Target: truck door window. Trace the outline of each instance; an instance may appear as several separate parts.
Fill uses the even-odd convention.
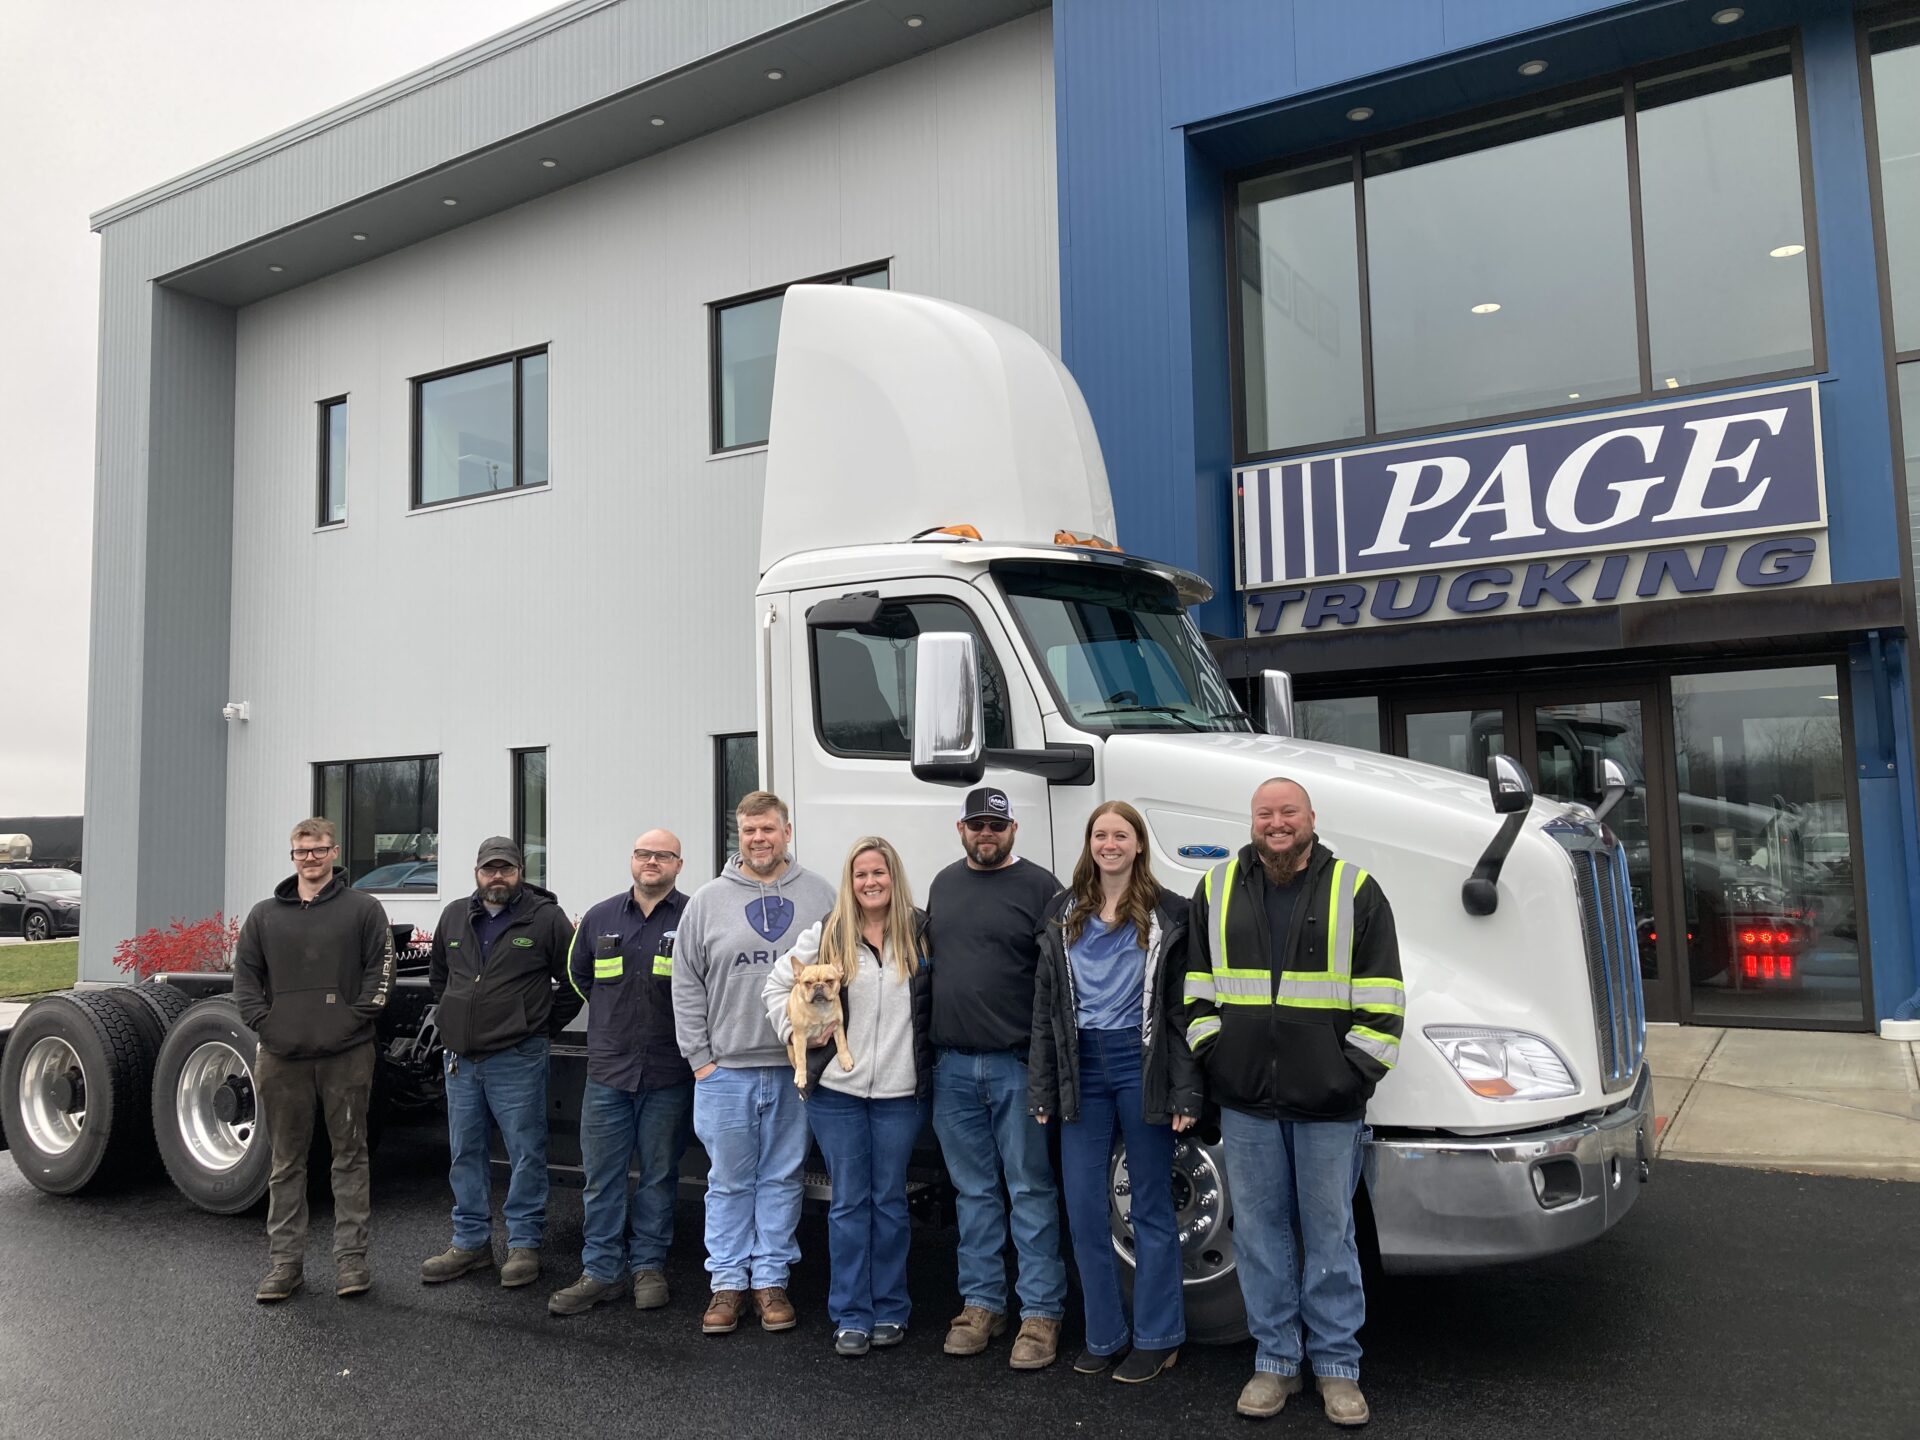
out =
[[[1012,746],[1004,677],[997,660],[968,611],[956,601],[917,599],[886,602],[874,624],[859,630],[815,630],[812,635],[816,728],[822,745],[835,754],[908,759],[911,745],[917,640],[922,633],[965,633],[975,636],[981,657],[983,709],[988,747],[1003,748]]]

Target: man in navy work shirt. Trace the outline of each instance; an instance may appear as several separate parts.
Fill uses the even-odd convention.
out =
[[[675,887],[683,865],[681,842],[672,832],[654,828],[636,838],[630,857],[631,887],[590,908],[576,930],[568,965],[571,985],[588,1005],[588,1070],[581,1112],[580,1140],[584,1169],[582,1274],[549,1298],[553,1315],[575,1315],[620,1294],[629,1275],[634,1303],[640,1309],[661,1308],[670,1298],[663,1266],[672,1240],[678,1169],[692,1133],[693,1078],[676,1042],[672,995],[674,941],[687,897]],[[638,1187],[628,1196],[629,1161],[638,1151]]]

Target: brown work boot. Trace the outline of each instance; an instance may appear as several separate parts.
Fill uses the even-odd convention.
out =
[[[490,1267],[493,1263],[491,1248],[484,1246],[473,1250],[451,1247],[446,1251],[423,1262],[421,1269],[421,1282],[429,1284],[443,1283],[477,1270]]]
[[[756,1288],[752,1293],[754,1301],[759,1312],[763,1330],[774,1332],[789,1330],[797,1325],[797,1315],[783,1286]]]
[[[1038,1370],[1051,1365],[1056,1359],[1061,1322],[1056,1318],[1028,1317],[1023,1321],[1012,1348],[1009,1361],[1010,1367],[1019,1370]]]
[[[1268,1418],[1280,1413],[1290,1397],[1301,1392],[1305,1383],[1299,1375],[1283,1376],[1266,1372],[1256,1372],[1243,1388],[1238,1398],[1236,1409],[1238,1414],[1255,1418]]]
[[[746,1293],[740,1290],[728,1289],[713,1292],[709,1305],[703,1315],[701,1324],[703,1333],[711,1335],[730,1334],[736,1329]]]
[[[670,1294],[667,1279],[662,1271],[651,1269],[644,1269],[634,1273],[631,1278],[633,1302],[636,1308],[644,1310],[661,1308],[669,1304]]]
[[[1326,1417],[1336,1425],[1352,1427],[1366,1424],[1370,1418],[1370,1410],[1356,1382],[1349,1378],[1317,1378],[1317,1386],[1321,1396]]]
[[[256,1289],[255,1300],[260,1303],[277,1303],[291,1298],[303,1285],[303,1265],[298,1262],[276,1262]]]
[[[500,1284],[506,1288],[516,1288],[527,1285],[538,1279],[541,1273],[541,1262],[538,1248],[509,1248],[507,1262],[501,1267]]]
[[[371,1288],[372,1280],[370,1269],[364,1257],[348,1256],[338,1260],[336,1267],[336,1295],[342,1299],[366,1293]]]
[[[1007,1326],[1007,1318],[1003,1313],[991,1311],[979,1306],[967,1305],[951,1322],[943,1347],[945,1354],[960,1356],[970,1356],[983,1352],[991,1339],[1003,1333]]]

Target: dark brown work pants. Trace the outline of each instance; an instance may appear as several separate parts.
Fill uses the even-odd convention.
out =
[[[273,1263],[303,1263],[308,1229],[307,1174],[316,1105],[322,1112],[332,1152],[331,1179],[335,1214],[334,1259],[366,1257],[371,1206],[367,1120],[375,1058],[375,1045],[370,1041],[340,1054],[317,1059],[286,1060],[260,1048],[254,1065],[256,1093],[270,1138],[271,1160],[267,1230]]]

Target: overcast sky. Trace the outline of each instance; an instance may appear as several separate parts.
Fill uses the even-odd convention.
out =
[[[6,167],[0,182],[0,272],[14,276],[11,297],[0,306],[0,738],[0,815],[79,814],[83,801],[97,334],[98,239],[88,231],[87,215],[300,121],[554,7],[550,0],[224,0],[0,0],[0,134],[7,137]]]

